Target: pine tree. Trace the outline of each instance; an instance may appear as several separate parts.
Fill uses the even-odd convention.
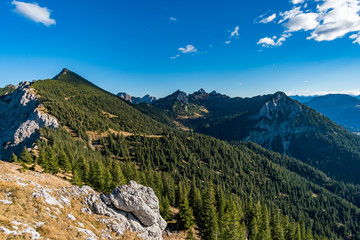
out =
[[[160,207],[161,207],[160,212],[161,216],[167,221],[170,221],[172,217],[171,214],[170,208],[170,204],[168,199],[167,196],[161,198]]]
[[[12,155],[10,162],[17,163],[18,162],[18,158],[17,157],[13,152]]]
[[[184,189],[181,196],[180,205],[179,219],[180,227],[183,229],[188,230],[192,228],[194,224],[194,219],[193,212],[189,205],[187,191],[188,190]]]
[[[72,184],[79,186],[82,186],[82,183],[80,175],[78,174],[78,170],[76,169],[75,168],[72,172],[72,181],[71,179]]]
[[[45,147],[41,147],[37,158],[37,163],[46,171],[50,170],[49,169],[49,165],[48,160],[46,156],[46,154]]]
[[[20,155],[20,160],[25,163],[29,164],[33,162],[33,159],[30,152],[28,151],[26,147],[24,147],[24,148]]]
[[[108,193],[112,192],[113,188],[112,190],[112,176],[109,168],[106,168],[104,172],[104,185],[103,189],[104,193]]]
[[[284,234],[281,222],[281,216],[280,211],[281,210],[277,209],[272,213],[270,224],[271,228],[272,238],[274,240],[283,240],[284,238]]]
[[[266,206],[264,206],[261,211],[260,223],[259,228],[259,232],[257,238],[257,239],[266,240],[271,240],[271,232],[269,224],[269,215],[268,210]]]
[[[112,176],[111,189],[112,190],[116,188],[117,186],[124,185],[125,183],[125,178],[121,169],[120,165],[113,161],[112,164],[112,166],[110,170]]]
[[[192,207],[194,214],[194,215],[197,219],[200,217],[200,213],[202,205],[202,201],[200,192],[198,188],[196,186],[196,182],[195,177],[193,177],[190,188],[189,197],[189,202],[191,207]]]
[[[58,163],[57,158],[53,149],[51,148],[50,147],[48,151],[47,149],[47,156],[46,156],[48,163],[48,170],[54,174],[58,173],[59,171],[59,167]]]
[[[219,239],[224,240],[245,240],[246,238],[246,233],[244,225],[240,223],[240,217],[237,206],[236,206],[235,202],[231,199],[230,199],[227,204],[226,209],[223,216],[222,217],[220,223],[220,235]]]
[[[95,161],[91,169],[93,170],[92,178],[92,183],[94,187],[103,191],[104,190],[105,180],[105,176],[104,178],[105,173],[103,163],[99,160],[95,160]]]
[[[288,215],[287,217],[286,215],[284,222],[284,227],[285,231],[284,236],[285,234],[285,240],[294,240],[293,226],[292,225],[289,221]]]
[[[259,232],[260,223],[261,205],[259,201],[254,208],[254,206],[251,207],[251,205],[248,210],[249,212],[247,217],[250,219],[249,226],[249,240],[256,240]],[[252,203],[252,199],[250,199],[250,203]]]
[[[63,169],[64,171],[69,172],[71,171],[71,164],[69,158],[65,153],[66,152],[62,151],[61,152],[59,155],[58,159],[59,167]]]
[[[214,189],[214,188],[212,181],[206,189],[203,198],[203,205],[201,215],[201,222],[200,222],[202,238],[205,240],[217,240],[218,238],[218,224],[216,208],[216,203]]]

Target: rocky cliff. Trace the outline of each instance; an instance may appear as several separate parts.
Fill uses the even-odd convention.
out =
[[[10,94],[0,97],[0,159],[4,160],[8,160],[13,152],[19,152],[25,147],[32,147],[34,143],[39,137],[38,129],[42,127],[49,127],[58,128],[59,126],[58,120],[40,110],[42,107],[39,103],[37,95],[29,82],[23,82],[15,87],[15,91]]]

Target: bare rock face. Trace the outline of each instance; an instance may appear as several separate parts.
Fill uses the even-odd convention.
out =
[[[152,189],[138,184],[134,181],[130,181],[127,185],[121,186],[114,189],[113,193],[106,196],[104,195],[92,194],[85,198],[85,203],[86,207],[82,211],[110,217],[108,224],[110,229],[120,235],[124,234],[126,230],[139,234],[137,235],[145,240],[162,240],[162,233],[166,227],[166,221],[161,216],[159,210],[159,201]]]
[[[249,119],[258,122],[256,126],[249,136],[244,139],[246,141],[253,141],[271,150],[272,150],[272,142],[278,138],[282,145],[284,151],[283,154],[291,156],[289,149],[291,142],[291,140],[295,133],[297,134],[314,131],[313,127],[301,125],[297,123],[303,112],[307,110],[302,107],[302,105],[291,100],[284,93],[278,92],[268,101],[264,105],[258,112],[258,114]]]
[[[34,90],[29,82],[21,82],[16,88],[14,92],[0,98],[0,159],[5,160],[10,159],[12,152],[20,152],[25,147],[32,147],[33,144],[39,137],[38,129],[42,127],[49,127],[58,128],[59,126],[58,120],[44,113],[39,110],[40,104]]]

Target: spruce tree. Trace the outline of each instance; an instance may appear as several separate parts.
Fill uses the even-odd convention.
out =
[[[284,238],[284,233],[283,228],[281,222],[281,216],[280,209],[275,209],[271,216],[270,227],[271,225],[272,240],[283,240]]]
[[[224,240],[245,240],[246,238],[246,233],[244,225],[240,223],[240,217],[237,206],[236,206],[235,202],[231,199],[230,199],[227,204],[226,209],[223,216],[222,217],[220,223],[220,230],[219,228],[220,235],[219,239]]]
[[[269,222],[269,215],[268,210],[266,206],[263,206],[261,213],[260,220],[259,230],[258,234],[257,239],[266,240],[271,240],[271,232]]]
[[[24,148],[20,155],[20,160],[25,163],[29,164],[33,162],[33,159],[30,152],[28,151],[26,147],[24,147]]]
[[[126,184],[125,179],[125,178],[121,169],[120,165],[114,161],[113,160],[112,165],[110,169],[110,172],[112,176],[112,180],[111,189],[112,190],[118,186]]]
[[[180,227],[185,230],[188,230],[192,228],[194,224],[194,219],[193,212],[189,205],[187,191],[188,190],[184,189],[181,196],[180,205],[179,219]]]
[[[212,182],[211,181],[209,185],[206,189],[203,198],[203,205],[201,215],[201,222],[200,222],[202,238],[205,240],[217,240],[218,238],[218,224],[216,208],[216,202],[215,198],[214,187]]]
[[[18,162],[18,158],[17,157],[13,152],[12,155],[10,162],[17,163]]]
[[[170,208],[170,204],[168,199],[166,195],[165,197],[162,197],[160,203],[160,213],[163,218],[167,221],[170,221],[172,217],[171,214]]]
[[[48,170],[54,174],[58,173],[59,171],[59,167],[57,158],[55,154],[55,152],[52,148],[48,148],[47,155],[46,157],[48,162]]]
[[[196,186],[196,181],[194,175],[193,178],[191,182],[189,196],[189,202],[191,207],[192,207],[194,214],[194,215],[197,219],[200,217],[200,213],[202,205],[202,203],[201,194],[199,190]]]
[[[79,174],[77,169],[74,169],[72,172],[72,181],[71,179],[72,184],[79,186],[82,186],[82,183],[81,178]]]
[[[60,151],[62,152],[60,153],[58,159],[59,167],[65,171],[66,172],[70,172],[71,170],[71,164],[69,158],[64,151]]]

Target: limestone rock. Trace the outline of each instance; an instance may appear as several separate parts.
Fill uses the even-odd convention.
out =
[[[127,230],[139,234],[137,235],[145,240],[162,240],[162,233],[166,227],[166,221],[161,216],[159,210],[159,201],[152,189],[138,184],[134,181],[130,181],[127,185],[116,187],[112,193],[107,196],[94,193],[86,197],[84,204],[88,209],[83,212],[89,212],[89,210],[95,214],[106,216],[111,218],[109,224],[109,228],[113,231],[121,235]]]
[[[34,89],[31,88],[31,84],[28,82],[23,82],[18,85],[13,93],[0,97],[0,159],[5,160],[10,159],[12,152],[20,152],[25,147],[33,147],[33,144],[39,137],[38,129],[42,127],[49,127],[58,128],[59,126],[57,119],[41,111],[40,108],[41,107]]]

